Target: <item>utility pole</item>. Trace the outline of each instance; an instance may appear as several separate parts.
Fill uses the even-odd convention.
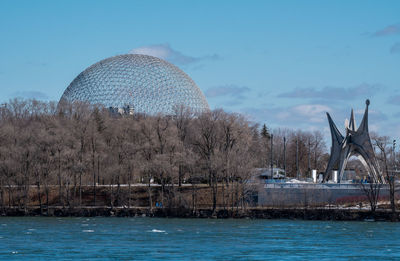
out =
[[[270,153],[270,164],[271,178],[273,178],[273,134],[271,134],[270,137],[271,145],[270,143],[271,148]]]
[[[311,164],[310,166],[311,162],[311,142],[309,137],[308,140],[308,172],[311,178]]]
[[[297,178],[298,180],[300,176],[299,171],[299,160],[298,155],[299,151],[298,140],[298,136],[296,139],[296,166]]]
[[[392,155],[393,153],[392,157],[393,161],[394,169],[397,170],[396,157],[396,150],[395,152],[396,146],[396,141],[394,138],[393,142]]]
[[[317,146],[318,144],[317,137],[315,137],[314,153],[314,169],[317,169]]]
[[[284,151],[283,156],[284,158],[283,157],[284,164],[283,166],[285,174],[285,179],[286,177],[286,138],[284,135],[283,139],[284,147]]]

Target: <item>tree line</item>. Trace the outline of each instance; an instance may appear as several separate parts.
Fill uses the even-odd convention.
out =
[[[146,184],[147,188],[149,208],[155,207],[152,196],[154,183],[161,189],[160,203],[164,206],[173,204],[173,207],[180,207],[180,189],[184,186],[190,186],[192,190],[192,207],[195,207],[198,187],[207,186],[210,190],[209,203],[214,212],[217,206],[234,207],[244,204],[248,195],[254,169],[272,166],[286,169],[287,177],[309,177],[310,169],[324,170],[328,156],[322,133],[318,131],[308,132],[283,129],[269,130],[265,125],[261,127],[239,114],[226,112],[220,109],[197,114],[183,106],[176,106],[173,115],[118,114],[105,108],[84,103],[58,104],[54,102],[14,99],[0,107],[0,187],[1,205],[13,206],[17,200],[19,206],[27,207],[31,200],[29,193],[34,187],[40,205],[48,205],[50,190],[57,188],[58,205],[82,206],[83,187],[92,187],[93,199],[92,205],[96,205],[98,186],[108,186],[111,195],[108,201],[111,206],[131,205],[131,188],[133,184]],[[121,193],[121,185],[126,185],[129,190],[128,197]]]

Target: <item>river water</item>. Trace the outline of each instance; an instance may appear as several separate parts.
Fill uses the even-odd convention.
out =
[[[82,260],[248,260],[400,260],[400,224],[379,222],[347,222],[268,220],[251,220],[177,219],[140,218],[88,218],[0,217],[0,260],[69,260],[73,259]]]

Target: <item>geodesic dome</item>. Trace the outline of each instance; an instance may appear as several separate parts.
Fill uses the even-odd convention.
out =
[[[172,114],[174,105],[183,105],[189,107],[195,112],[202,112],[209,109],[208,104],[202,92],[190,77],[177,67],[161,59],[147,55],[131,54],[125,54],[108,58],[96,63],[88,68],[78,75],[66,89],[60,100],[69,102],[80,101],[103,105],[108,108],[125,108],[128,106],[134,109],[135,112],[153,114],[159,113],[166,114]]]

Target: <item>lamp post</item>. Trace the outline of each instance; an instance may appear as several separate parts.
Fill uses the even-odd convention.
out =
[[[271,177],[273,180],[273,135],[272,133],[270,137],[271,145],[270,143],[271,148],[270,155],[270,159]]]
[[[394,164],[394,169],[397,170],[396,157],[396,150],[395,152],[396,146],[396,141],[394,138],[393,142],[392,155],[393,164],[392,162],[393,166]]]
[[[299,151],[298,140],[298,136],[296,139],[296,166],[297,178],[298,180],[300,176],[299,171],[299,160],[298,155]]]
[[[284,149],[283,157],[285,158],[283,158],[284,164],[283,166],[284,170],[285,176],[286,179],[286,137],[283,137]]]
[[[309,137],[308,142],[308,172],[311,177],[311,142]]]

